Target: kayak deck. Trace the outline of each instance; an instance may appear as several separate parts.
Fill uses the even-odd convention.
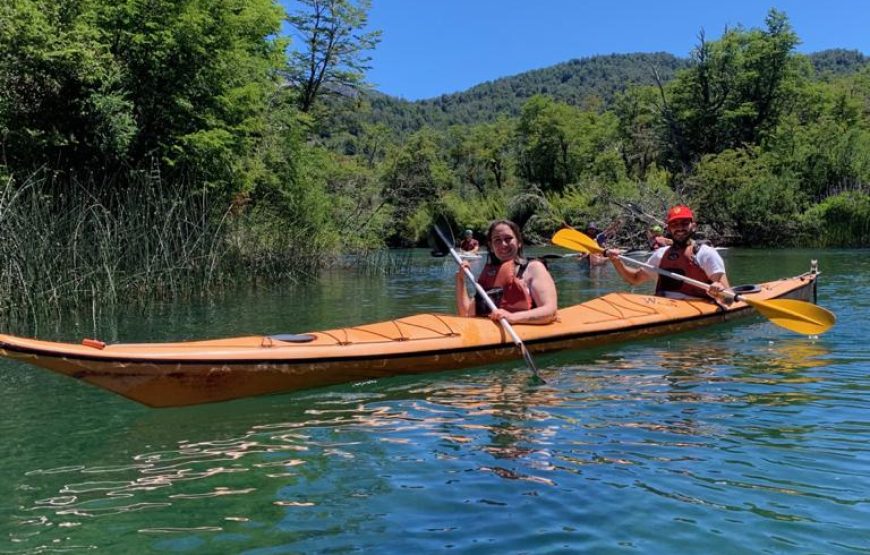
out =
[[[0,335],[0,355],[36,365],[96,385],[152,407],[184,406],[391,376],[477,366],[521,358],[518,351],[500,325],[488,319],[429,313],[369,324],[308,333],[300,336],[256,336],[164,343],[123,343],[107,345],[89,339],[80,344],[54,342]],[[613,293],[559,310],[558,321],[545,325],[517,325],[513,327],[532,353],[542,353],[686,331],[750,313],[752,309],[742,301],[725,308],[707,300],[679,300],[629,293]],[[751,295],[754,300],[779,298],[812,299],[817,274],[809,273],[760,285],[760,291]]]

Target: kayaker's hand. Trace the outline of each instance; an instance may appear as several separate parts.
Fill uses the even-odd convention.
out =
[[[733,301],[733,297],[730,295],[723,295],[723,293],[727,288],[720,282],[714,282],[710,284],[707,294],[711,297],[726,303],[727,304],[731,304]]]
[[[466,262],[462,262],[459,267],[459,270],[457,271],[456,278],[458,283],[464,283],[465,277],[465,269],[470,269],[470,265]]]
[[[503,309],[497,309],[494,311],[490,312],[488,316],[492,320],[497,322],[501,320],[502,318],[507,319],[508,323],[512,323],[513,313],[507,311]]]
[[[612,261],[617,261],[623,253],[620,249],[611,247],[604,250],[604,255]]]

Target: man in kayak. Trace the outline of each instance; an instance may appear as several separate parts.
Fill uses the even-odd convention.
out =
[[[478,254],[479,247],[479,243],[473,236],[472,230],[468,229],[464,231],[464,238],[460,243],[459,247],[463,254]]]
[[[631,285],[637,285],[658,276],[655,295],[678,299],[716,297],[724,290],[730,287],[722,258],[713,247],[697,243],[693,238],[696,227],[692,210],[685,205],[676,205],[668,211],[666,221],[667,228],[674,244],[655,250],[646,263],[711,285],[708,291],[679,280],[662,276],[643,268],[630,268],[624,265],[619,257],[620,251],[616,249],[609,249],[605,251],[620,276]]]
[[[512,221],[500,220],[491,224],[486,235],[486,241],[489,252],[488,260],[477,280],[496,305],[497,310],[488,313],[487,305],[468,295],[465,280],[465,272],[461,269],[456,275],[456,301],[458,313],[462,316],[486,316],[495,321],[505,318],[511,324],[520,323],[543,324],[552,322],[556,317],[558,300],[555,283],[547,268],[541,260],[523,258],[523,240],[518,226]]]

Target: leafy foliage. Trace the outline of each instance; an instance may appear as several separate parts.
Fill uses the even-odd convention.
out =
[[[268,0],[256,0],[242,3],[210,1],[134,0],[44,3],[34,0],[20,0],[5,8],[4,24],[0,30],[0,89],[7,91],[0,106],[3,148],[8,166],[23,173],[46,164],[73,175],[105,174],[128,168],[157,170],[169,177],[195,174],[206,183],[226,188],[234,180],[245,180],[267,132],[269,112],[282,102],[277,73],[283,65],[284,40],[275,38],[281,22],[281,10]]]
[[[804,216],[804,230],[812,235],[803,239],[806,244],[825,246],[866,247],[870,242],[870,193],[853,191],[829,197],[806,212]]]
[[[453,177],[446,163],[442,158],[437,136],[427,129],[412,136],[404,146],[393,153],[385,162],[383,185],[383,195],[393,207],[391,230],[393,235],[390,240],[400,243],[415,242],[422,237],[420,226],[409,225],[414,219],[422,217],[428,204],[449,190]]]
[[[134,105],[124,88],[124,66],[111,55],[98,30],[87,21],[93,12],[88,13],[88,6],[75,2],[44,3],[33,0],[21,0],[1,7],[0,44],[0,104],[0,141],[6,165],[14,169],[40,167],[46,160],[56,161],[60,166],[73,165],[91,166],[124,159],[135,140],[136,130]]]
[[[800,69],[798,61],[790,54],[798,40],[783,14],[771,9],[766,31],[734,29],[727,31],[719,41],[707,42],[702,36],[700,45],[693,52],[691,67],[679,73],[666,89],[662,106],[665,120],[665,142],[668,146],[662,162],[674,173],[688,172],[705,154],[716,154],[724,150],[760,143],[773,131],[780,115],[794,96],[793,84]]]
[[[836,75],[840,76],[855,73],[870,64],[870,58],[856,50],[836,49],[831,49],[810,55],[809,58],[817,74],[823,77]]]
[[[612,182],[620,179],[625,173],[618,153],[617,140],[617,120],[609,113],[599,115],[594,112],[583,111],[542,96],[536,96],[526,103],[519,121],[518,130],[520,145],[520,174],[531,183],[539,184],[543,190],[561,191],[567,185],[583,179],[599,179]]]
[[[380,39],[380,31],[360,32],[366,26],[371,0],[296,0],[300,7],[286,18],[303,39],[301,47],[291,52],[288,68],[289,79],[299,89],[299,107],[304,112],[309,112],[323,89],[329,89],[346,93],[360,89],[363,85],[365,73],[369,68],[370,57],[366,52],[375,48]]]

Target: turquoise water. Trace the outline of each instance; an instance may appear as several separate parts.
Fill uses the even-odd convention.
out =
[[[728,251],[724,254],[733,283],[748,283],[801,273],[815,257],[820,263],[819,303],[838,313],[838,325],[818,338],[799,337],[758,317],[668,338],[538,358],[547,385],[532,385],[522,362],[469,370],[412,376],[180,409],[149,409],[75,381],[16,362],[0,360],[0,553],[547,553],[870,553],[870,353],[867,348],[870,295],[868,251]],[[270,332],[299,332],[452,307],[452,263],[416,252],[404,272],[388,276],[335,271],[318,283],[275,292],[257,291],[212,303],[156,304],[144,311],[86,313],[58,326],[24,331],[57,340],[96,336],[108,341],[170,340]],[[623,287],[609,266],[589,273],[565,258],[551,263],[563,305]]]

